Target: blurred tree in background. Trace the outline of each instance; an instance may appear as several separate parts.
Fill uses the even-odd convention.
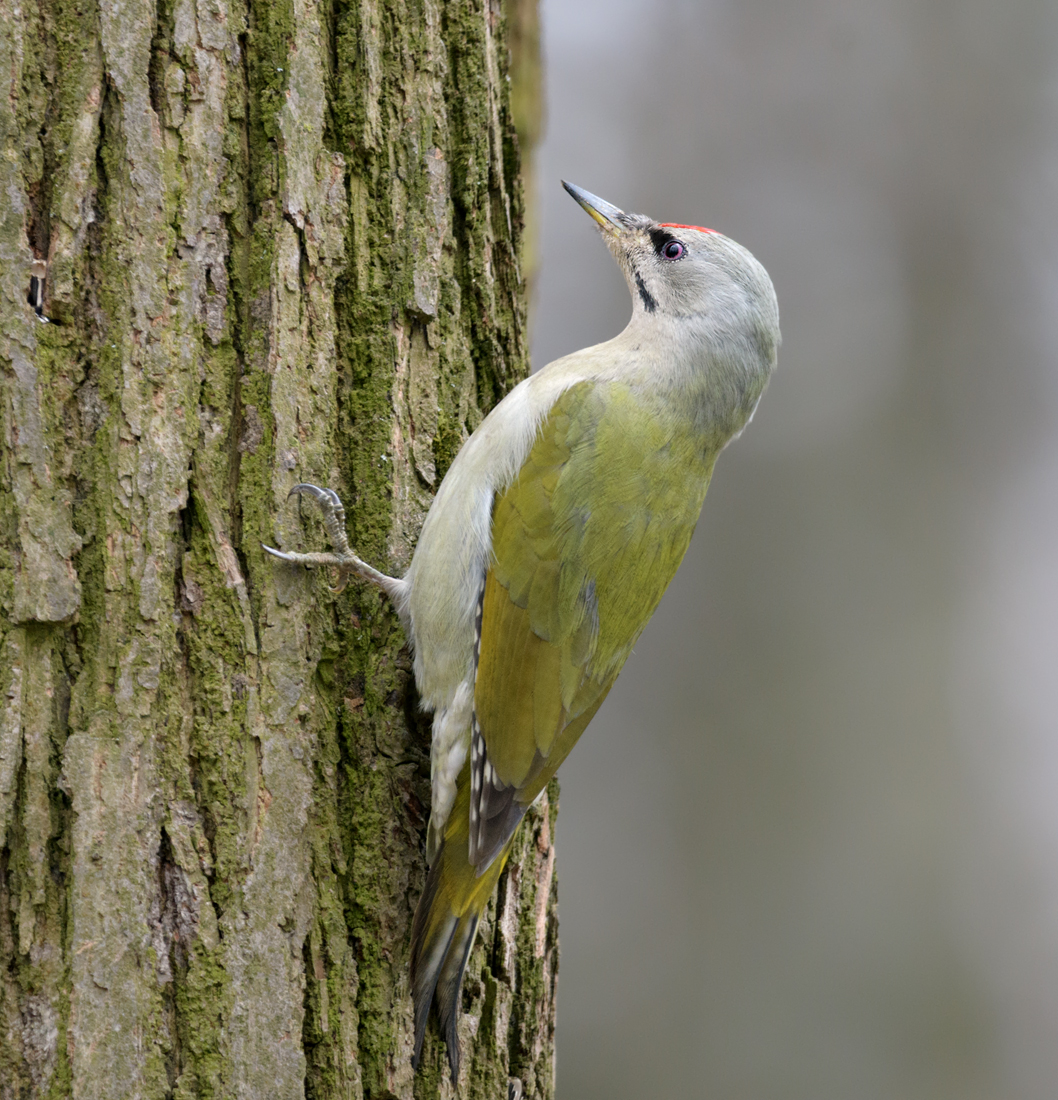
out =
[[[747,0],[541,0],[549,128],[539,151],[542,259],[532,345],[536,363],[615,334],[630,309],[621,275],[556,182],[566,177],[621,205],[668,221],[704,223],[747,245],[773,276],[784,333],[777,372],[750,428],[720,458],[700,525],[682,567],[603,708],[562,770],[562,967],[557,1094],[560,1100],[682,1099],[1053,1100],[1058,1079],[1058,424],[1058,5],[1027,0],[1006,4],[952,0]]]

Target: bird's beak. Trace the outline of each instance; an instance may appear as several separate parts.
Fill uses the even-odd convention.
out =
[[[562,184],[567,191],[578,203],[584,210],[588,212],[599,225],[606,229],[625,229],[621,219],[625,212],[603,199],[563,180]]]

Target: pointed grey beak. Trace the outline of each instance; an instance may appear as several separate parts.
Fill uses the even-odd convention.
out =
[[[609,202],[583,189],[562,180],[563,186],[579,205],[591,215],[601,227],[615,229],[625,229],[624,223],[620,219],[624,216],[624,212]]]

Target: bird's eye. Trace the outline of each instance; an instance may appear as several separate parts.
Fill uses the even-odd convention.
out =
[[[664,246],[662,250],[662,256],[669,260],[675,260],[679,259],[684,255],[685,249],[684,245],[680,241],[674,240],[670,240]]]

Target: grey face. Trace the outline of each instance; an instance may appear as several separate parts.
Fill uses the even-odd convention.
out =
[[[738,331],[751,336],[767,357],[772,359],[779,340],[777,303],[771,281],[763,267],[746,249],[719,233],[702,227],[658,223],[645,215],[630,214],[581,189],[564,182],[566,188],[598,224],[606,244],[624,272],[633,298],[633,315],[682,328]]]

